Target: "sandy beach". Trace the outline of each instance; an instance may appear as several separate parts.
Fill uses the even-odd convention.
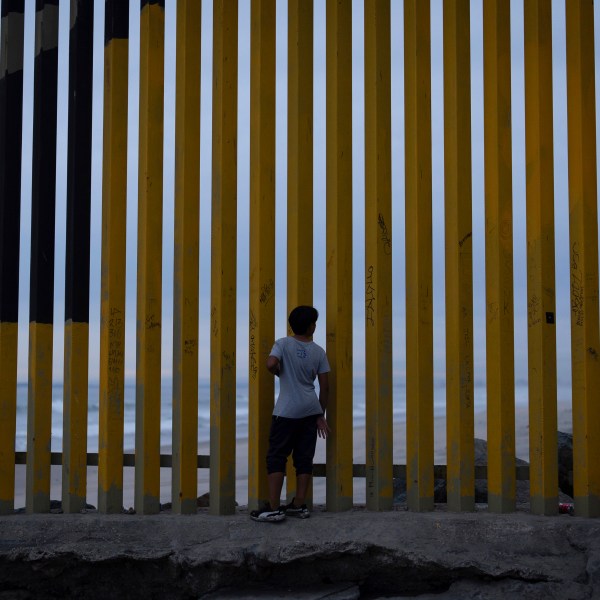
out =
[[[247,505],[248,444],[247,439],[238,439],[236,450],[236,499],[239,505]],[[516,456],[529,462],[529,432],[527,407],[519,406],[515,412],[515,425]],[[439,417],[434,420],[434,464],[446,464],[446,417]],[[394,447],[393,460],[394,464],[406,464],[406,422],[395,422],[394,427]],[[15,480],[15,509],[25,505],[25,465],[17,465]],[[124,467],[124,508],[134,506],[134,468]],[[558,402],[558,430],[572,433],[571,406],[569,402]],[[365,428],[354,428],[354,463],[359,464],[365,462]],[[97,467],[88,467],[87,497],[88,503],[97,506]],[[161,468],[161,503],[171,502],[171,469]],[[59,500],[61,496],[61,466],[51,466],[51,499]],[[315,478],[313,487],[314,503],[325,503],[325,478]],[[486,439],[486,412],[475,413],[475,437]],[[354,478],[354,503],[359,504],[365,502],[365,478]],[[198,496],[209,491],[209,473],[207,469],[198,469]],[[318,439],[315,463],[324,463],[326,447],[324,440]],[[199,444],[198,453],[205,455],[210,454],[208,441]],[[170,453],[171,448],[165,447],[161,451],[166,454]],[[125,452],[134,452],[131,448]]]

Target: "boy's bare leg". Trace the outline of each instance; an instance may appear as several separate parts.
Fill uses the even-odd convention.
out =
[[[281,493],[283,485],[284,477],[284,472],[276,472],[268,474],[268,480],[270,503],[272,510],[276,510],[279,508],[281,501]]]
[[[297,483],[296,488],[296,496],[294,502],[294,506],[298,507],[302,506],[305,502],[306,497],[312,475],[310,474],[299,474],[296,479]]]

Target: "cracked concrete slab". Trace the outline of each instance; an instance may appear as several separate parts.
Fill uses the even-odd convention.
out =
[[[268,600],[277,598],[284,600],[358,600],[360,596],[360,590],[357,584],[341,583],[343,584],[323,584],[305,587],[297,586],[273,588],[265,585],[249,585],[243,589],[227,588],[202,596],[203,600]]]
[[[0,598],[104,597],[185,598],[246,598],[249,590],[263,598],[295,594],[289,598],[317,598],[376,597],[469,598],[600,598],[600,521],[564,515],[541,517],[522,512],[502,515],[481,512],[457,514],[439,510],[429,513],[414,513],[401,510],[379,513],[357,508],[345,513],[330,513],[317,508],[310,519],[268,523],[253,522],[243,507],[230,516],[213,517],[204,508],[191,517],[162,513],[154,516],[81,514],[73,515],[14,515],[0,518]]]

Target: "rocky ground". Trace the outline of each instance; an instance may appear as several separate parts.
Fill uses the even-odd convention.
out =
[[[15,515],[0,518],[0,600],[35,598],[251,598],[342,599],[416,596],[422,599],[600,599],[600,520],[568,516],[539,517],[523,512],[497,516],[481,510],[467,514],[448,513],[439,507],[432,513],[415,513],[400,509],[380,514],[358,508],[346,513],[329,513],[317,508],[309,520],[288,519],[281,523],[255,523],[243,507],[229,517],[212,517],[202,508],[195,516],[177,516],[165,512],[154,516],[81,514]]]

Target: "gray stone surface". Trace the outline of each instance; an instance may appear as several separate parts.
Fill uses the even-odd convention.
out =
[[[280,598],[286,600],[356,600],[360,598],[360,591],[358,585],[350,583],[343,583],[339,584],[322,584],[304,587],[295,585],[284,587],[273,588],[266,585],[259,585],[253,584],[247,585],[244,589],[226,588],[203,596],[203,600],[246,600]]]
[[[430,514],[399,511],[376,513],[360,509],[336,514],[317,509],[309,520],[288,519],[278,524],[253,522],[244,508],[227,517],[211,517],[204,508],[191,517],[164,513],[154,516],[81,514],[69,515],[19,515],[0,517],[0,599],[51,598],[286,598],[367,598],[416,596],[435,599],[504,598],[600,598],[600,520],[567,516],[539,517],[522,512],[498,516],[483,512],[457,514],[438,509]]]

